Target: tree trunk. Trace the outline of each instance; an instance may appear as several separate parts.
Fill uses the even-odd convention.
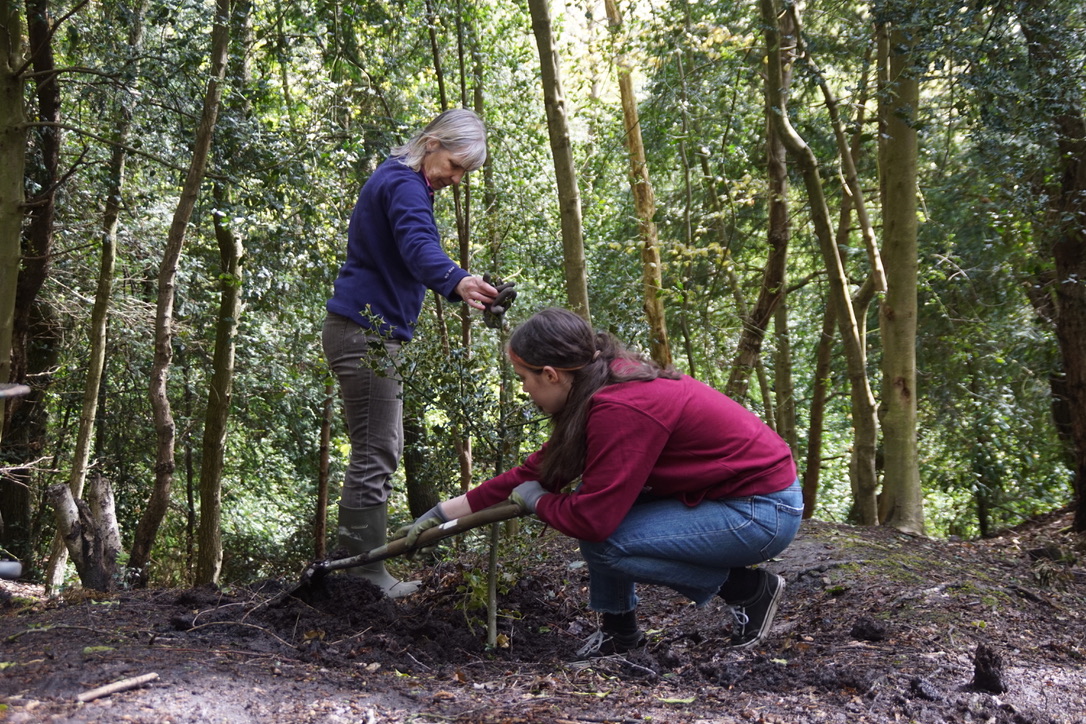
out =
[[[672,360],[663,300],[662,264],[657,229],[654,219],[656,212],[655,197],[649,174],[641,130],[637,102],[633,87],[631,67],[623,49],[625,42],[622,32],[623,20],[615,0],[604,0],[615,49],[619,88],[625,124],[625,138],[630,160],[630,182],[641,240],[641,253],[644,305],[649,331],[649,352],[653,360],[662,367],[670,366]]]
[[[89,464],[91,443],[96,423],[100,389],[105,362],[110,301],[112,296],[116,258],[117,229],[125,178],[125,168],[128,155],[127,148],[131,119],[132,86],[128,85],[116,98],[115,112],[116,120],[101,229],[101,255],[97,285],[88,332],[89,343],[81,413],[68,484],[74,498],[81,498]],[[140,49],[142,45],[145,0],[132,9],[126,43],[135,65],[128,80],[132,81],[138,74]],[[61,586],[68,555],[64,542],[59,535],[55,539],[45,578],[46,590],[51,591]]]
[[[690,49],[684,47],[683,51],[676,57],[679,81],[678,86],[678,107],[681,124],[681,135],[678,140],[678,155],[681,163],[683,199],[683,243],[690,248],[694,248],[694,211],[693,172],[690,156],[691,149],[689,143],[693,133],[693,124],[689,111],[690,101],[686,70],[687,59]],[[697,378],[697,367],[691,337],[691,327],[690,320],[692,308],[691,295],[684,282],[680,287],[678,302],[678,321],[683,351],[689,376]],[[689,33],[693,27],[689,2],[683,9],[684,16],[683,31]],[[689,278],[688,270],[691,262],[687,261],[680,266],[677,278],[684,281]]]
[[[27,0],[27,24],[31,66],[36,89],[38,127],[33,131],[37,138],[39,164],[28,170],[34,183],[43,192],[29,200],[24,208],[27,213],[23,267],[18,277],[14,315],[11,380],[25,383],[28,374],[42,371],[28,369],[27,359],[30,346],[50,342],[33,338],[31,327],[44,331],[35,322],[35,305],[40,304],[39,293],[49,274],[54,234],[55,205],[61,140],[60,123],[60,91],[51,43],[54,34],[48,0]],[[50,316],[47,311],[36,315],[38,320]]]
[[[866,357],[847,286],[847,279],[831,228],[828,209],[817,160],[810,148],[792,127],[784,110],[779,85],[768,83],[772,105],[781,110],[771,115],[780,130],[783,141],[801,169],[809,199],[811,218],[828,273],[830,296],[845,348],[851,392],[854,433],[854,455],[850,473],[854,499],[854,516],[858,524],[871,525],[878,523],[876,498],[877,484],[875,462],[877,435],[877,421],[875,403],[866,374]],[[773,0],[759,0],[766,29],[769,77],[780,77],[782,71],[780,53],[781,42],[777,22],[777,13]]]
[[[850,142],[838,111],[838,102],[812,56],[807,51],[806,45],[800,39],[800,50],[805,63],[814,75],[822,92],[840,156],[845,187],[842,199],[843,216],[848,218],[850,209],[855,209],[857,221],[867,254],[875,292],[884,292],[887,285],[883,263],[876,241],[875,232],[868,215],[862,188],[858,177],[855,162],[859,150],[867,95],[867,75],[866,70],[859,84],[859,93],[854,103],[857,113],[855,124],[856,132]],[[787,14],[794,19],[797,35],[801,39],[797,6],[791,5]],[[870,60],[870,49],[864,59]]]
[[[200,514],[198,534],[198,550],[195,583],[199,585],[217,583],[222,564],[221,513],[222,473],[232,396],[237,328],[242,309],[241,296],[243,277],[242,265],[244,254],[243,242],[233,229],[224,224],[222,214],[215,215],[215,233],[219,248],[222,267],[220,273],[220,302],[212,367],[212,377],[208,395],[201,452],[200,485]],[[216,201],[221,209],[229,208],[230,204],[221,185],[215,184]]]
[[[459,262],[462,269],[471,270],[473,265],[471,235],[472,187],[470,174],[463,179],[461,184],[453,187],[455,207]],[[454,426],[457,441],[460,489],[466,491],[473,485],[474,442],[470,432],[470,425],[461,417]],[[467,107],[467,79],[465,74],[464,53],[463,22],[460,14],[456,12],[457,44],[457,56],[459,76],[460,103],[461,107]],[[463,303],[460,307],[461,335],[461,345],[465,362],[469,364],[472,357],[472,332],[470,308]],[[482,118],[482,109],[476,108]]]
[[[811,518],[817,508],[820,482],[823,429],[826,401],[830,384],[834,330],[837,325],[833,306],[828,304],[823,317],[823,324],[816,350],[814,379],[809,407],[809,425],[806,464],[802,474],[805,506],[804,517]],[[867,84],[865,73],[855,105],[857,114],[852,124],[855,130],[850,143],[844,144],[844,129],[836,112],[831,112],[841,157],[849,159],[845,165],[854,169],[861,145]],[[851,232],[851,218],[853,206],[862,202],[863,198],[858,186],[849,183],[850,192],[842,196],[836,235],[838,247],[848,245]],[[878,283],[870,278],[853,300],[853,308],[860,340],[865,339],[865,313]],[[872,261],[872,277],[878,277],[874,264],[881,268],[881,258],[876,247],[872,244],[870,253]],[[823,92],[828,108],[835,109],[836,103],[823,81]],[[807,62],[814,64],[801,44],[801,49]],[[859,223],[863,228],[865,215],[857,214]],[[883,275],[881,284],[884,291],[885,280]]]
[[[317,485],[317,496],[314,515],[314,558],[319,560],[326,557],[328,511],[330,495],[330,470],[331,434],[335,408],[335,396],[336,388],[330,380],[325,386],[321,417],[319,456],[319,469]]]
[[[155,538],[168,507],[174,472],[175,427],[168,396],[168,375],[172,359],[173,319],[177,271],[181,252],[206,167],[218,112],[226,66],[229,34],[230,0],[217,0],[211,44],[209,78],[199,124],[194,141],[193,156],[171,224],[158,278],[158,297],[155,322],[155,350],[149,390],[157,439],[157,446],[154,487],[136,530],[128,564],[138,585],[146,585],[149,575],[147,568]]]
[[[470,180],[465,177],[464,183],[465,197],[462,204],[460,185],[452,187],[457,233],[459,265],[464,269],[470,269]],[[454,448],[457,455],[459,484],[462,491],[468,490],[472,483],[473,455],[472,439],[461,420],[454,420],[451,427]],[[449,106],[437,30],[438,24],[436,11],[431,0],[427,0],[427,11],[430,18],[429,33],[432,60],[439,87],[439,95],[442,111],[447,110]],[[434,493],[432,482],[412,476],[407,479],[408,499],[425,499]],[[471,344],[470,309],[464,304],[459,315],[461,331],[461,346],[469,359]],[[442,300],[439,295],[434,293],[443,348],[447,356],[451,350],[451,341],[444,317]],[[461,73],[461,105],[464,105],[465,79]],[[460,22],[458,17],[456,26],[460,29]]]
[[[892,23],[881,27],[887,49],[886,81],[879,94],[880,181],[884,226],[883,255],[887,272],[887,290],[880,308],[880,336],[883,347],[881,364],[883,377],[882,427],[885,469],[882,493],[879,500],[879,515],[881,523],[909,533],[924,534],[924,516],[917,447],[917,383],[916,360],[918,251],[917,246],[917,134],[913,124],[919,109],[919,82],[914,70],[908,30]]]
[[[824,314],[822,328],[816,349],[815,369],[811,398],[809,404],[809,423],[806,462],[802,475],[802,481],[804,504],[804,518],[812,518],[817,507],[822,455],[822,442],[826,403],[830,381],[834,330],[837,326],[833,305],[827,305]]]
[[[405,400],[403,428],[404,432],[404,447],[403,462],[405,478],[408,482],[406,491],[409,510],[412,516],[417,518],[442,500],[442,497],[435,488],[434,481],[421,473],[426,469],[425,458],[428,441],[419,405],[412,404]]]
[[[21,232],[24,210],[24,180],[27,143],[27,130],[24,99],[25,48],[23,44],[22,19],[17,2],[6,2],[0,10],[0,165],[5,171],[0,174],[0,384],[11,381],[11,358],[15,303],[21,257]],[[8,400],[0,398],[0,442],[6,425]]]
[[[58,325],[54,319],[52,305],[39,294],[49,275],[52,260],[61,139],[60,87],[51,43],[55,32],[47,0],[30,0],[26,3],[27,31],[31,76],[34,81],[38,126],[31,131],[33,139],[22,139],[36,149],[35,162],[29,169],[23,164],[25,177],[16,180],[42,190],[20,207],[11,210],[27,214],[22,221],[22,266],[15,281],[11,339],[9,381],[25,384],[34,381],[29,394],[8,403],[5,413],[4,458],[28,464],[10,471],[0,482],[0,520],[4,521],[3,540],[21,556],[26,555],[31,544],[31,510],[35,491],[32,461],[50,457],[45,440],[48,432],[48,406],[44,398],[56,366]]]
[[[787,198],[788,188],[787,152],[772,115],[785,110],[787,94],[791,84],[794,59],[794,45],[781,49],[781,77],[766,76],[766,85],[775,84],[782,108],[775,107],[770,101],[770,93],[766,93],[767,172],[768,220],[767,239],[769,252],[757,301],[751,313],[744,318],[742,331],[726,392],[729,397],[741,401],[747,398],[750,373],[759,359],[767,328],[777,305],[782,303],[785,294],[788,245],[790,240],[790,224]],[[789,38],[795,36],[791,13],[782,16],[781,33]],[[772,402],[765,400],[767,409]]]
[[[776,431],[788,444],[792,451],[793,459],[798,462],[801,458],[798,440],[794,381],[792,373],[793,367],[791,341],[788,327],[789,313],[788,297],[786,295],[774,313],[774,332],[776,351],[774,366],[774,386],[776,393]]]
[[[1086,117],[1067,114],[1061,120],[1061,173],[1060,195],[1053,200],[1052,216],[1060,221],[1053,224],[1061,233],[1052,244],[1057,273],[1056,294],[1058,308],[1057,333],[1065,375],[1064,388],[1069,402],[1071,436],[1075,453],[1074,485],[1076,493],[1075,529],[1086,533],[1086,285],[1082,280],[1086,279],[1086,225],[1082,221],[1086,216]]]
[[[120,539],[115,511],[113,492],[107,480],[100,476],[94,476],[91,481],[86,501],[73,497],[70,488],[64,484],[53,485],[49,490],[49,497],[53,504],[58,533],[65,543],[77,570],[82,586],[88,589],[107,592],[114,589],[117,579],[117,561],[120,550]]]
[[[242,313],[243,265],[245,254],[243,239],[228,219],[233,218],[229,187],[218,181],[213,190],[218,212],[213,217],[215,235],[220,255],[220,306],[216,326],[216,335],[201,451],[199,528],[197,533],[198,547],[195,583],[199,585],[218,583],[223,557],[221,521],[222,476],[235,370],[236,335]],[[251,114],[248,93],[251,82],[248,64],[248,50],[251,46],[251,3],[247,0],[237,0],[231,9],[229,37],[234,38],[234,50],[229,61],[231,84],[235,91],[231,107],[239,119],[248,120]],[[232,138],[224,146],[224,165],[228,171],[236,167],[236,159],[241,150]]]
[[[587,320],[591,320],[588,293],[583,237],[581,205],[567,119],[564,95],[557,52],[553,45],[552,25],[548,0],[527,0],[540,59],[545,110],[555,172],[563,245],[563,263],[569,308]]]
[[[1044,108],[1054,133],[1056,166],[1051,176],[1055,179],[1050,188],[1043,189],[1048,200],[1045,218],[1037,234],[1049,245],[1055,264],[1054,294],[1056,331],[1064,374],[1061,387],[1066,399],[1074,460],[1072,472],[1076,499],[1075,529],[1086,532],[1086,283],[1086,183],[1086,116],[1075,80],[1066,73],[1067,59],[1073,56],[1071,40],[1066,39],[1063,14],[1047,0],[1029,0],[1021,9],[1021,27],[1026,38],[1034,77],[1044,82],[1044,95],[1049,99]]]

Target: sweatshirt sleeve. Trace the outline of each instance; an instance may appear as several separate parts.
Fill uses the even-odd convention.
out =
[[[539,479],[539,464],[546,446],[528,456],[523,464],[484,482],[466,493],[467,501],[473,513],[506,500],[514,488],[524,482]]]
[[[441,246],[440,236],[434,219],[432,198],[425,184],[416,173],[404,166],[405,173],[398,174],[385,188],[385,205],[392,230],[402,258],[410,271],[420,283],[453,301],[461,301],[455,290],[459,282],[469,274],[451,259]]]
[[[536,514],[547,523],[565,534],[578,539],[598,542],[607,538],[615,531],[645,487],[646,482],[669,437],[669,430],[654,418],[631,406],[620,402],[597,400],[590,411],[587,423],[587,454],[581,483],[573,492],[544,495],[538,502]]]

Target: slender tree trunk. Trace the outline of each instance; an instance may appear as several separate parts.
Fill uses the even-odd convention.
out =
[[[463,269],[470,269],[470,195],[467,191],[471,180],[464,178],[465,198],[462,203],[460,186],[454,186],[452,190],[457,232],[459,264]],[[457,455],[460,489],[465,492],[470,486],[472,481],[473,456],[472,441],[464,425],[455,420],[451,434]],[[449,105],[440,47],[437,34],[438,21],[436,11],[431,0],[427,0],[431,54],[439,89],[439,95],[442,111],[448,109]],[[426,499],[434,495],[433,482],[410,477],[407,482],[409,499]],[[444,316],[444,306],[440,295],[434,294],[442,346],[447,355],[451,352],[451,340],[448,326]],[[470,354],[471,336],[469,309],[464,305],[459,316],[461,331],[461,347]],[[464,100],[465,81],[461,67],[461,81],[458,85],[461,90],[461,105]],[[458,44],[458,58],[462,57]],[[411,490],[420,486],[423,490]],[[457,18],[458,31],[461,26]],[[458,43],[461,39],[458,32]]]
[[[21,259],[21,233],[24,211],[24,180],[27,143],[27,130],[24,99],[26,53],[20,3],[6,1],[0,9],[0,165],[5,171],[0,174],[0,384],[11,381],[11,363],[12,341],[16,295]],[[0,442],[6,425],[8,401],[0,398]]]
[[[788,297],[786,295],[774,313],[774,331],[776,351],[774,366],[774,386],[776,393],[776,431],[790,446],[794,460],[799,461],[801,457],[798,440],[795,391],[792,371],[793,367],[791,341],[788,327],[789,313]]]
[[[760,358],[765,335],[777,305],[782,303],[786,292],[786,272],[790,230],[788,192],[787,151],[772,116],[779,112],[786,112],[786,98],[791,85],[795,51],[794,45],[781,48],[781,77],[767,75],[765,84],[777,86],[772,97],[781,99],[782,109],[772,106],[770,92],[766,94],[767,172],[768,220],[767,239],[769,251],[758,298],[752,311],[744,320],[736,356],[726,390],[728,396],[741,401],[747,399],[750,373]],[[796,37],[790,12],[781,17],[781,35],[787,37]],[[772,402],[765,400],[767,409]]]
[[[541,76],[548,130],[555,171],[563,245],[563,263],[569,308],[586,319],[591,320],[588,294],[586,264],[583,241],[582,212],[568,124],[558,56],[554,47],[551,18],[548,0],[527,0],[541,65]]]
[[[821,452],[826,399],[828,395],[832,365],[832,352],[836,322],[833,305],[828,305],[824,314],[822,329],[816,349],[814,379],[809,407],[809,425],[806,463],[803,473],[803,483],[805,506],[804,517],[811,518],[817,508],[821,468]],[[857,185],[855,190],[843,195],[839,211],[836,238],[838,247],[848,245],[851,233],[851,218],[854,201],[863,201]],[[861,144],[867,84],[865,73],[856,102],[857,116],[852,123],[855,130],[849,144],[845,147],[853,169]],[[859,340],[865,339],[865,313],[878,283],[869,278],[863,289],[853,298],[853,309],[859,329]],[[842,145],[843,128],[835,111],[832,115],[839,149]],[[827,87],[822,83],[828,107],[837,108]],[[881,267],[881,257],[873,244],[872,259]],[[873,267],[872,277],[878,276]]]
[[[882,292],[886,290],[887,283],[883,264],[876,240],[875,231],[870,221],[863,192],[854,163],[859,149],[864,108],[866,104],[867,75],[866,70],[859,84],[859,93],[854,104],[857,110],[856,130],[850,142],[838,111],[838,101],[803,41],[797,7],[792,4],[786,14],[794,19],[796,35],[800,40],[800,48],[803,59],[815,77],[822,92],[839,152],[845,185],[842,206],[846,209],[855,209],[857,221],[868,259],[875,291]],[[870,61],[870,48],[865,58]]]
[[[315,542],[314,557],[319,560],[326,556],[328,510],[330,497],[330,476],[331,434],[335,408],[335,396],[336,388],[330,380],[325,386],[321,417],[319,456],[319,469],[317,485],[317,496],[314,519],[314,538]]]
[[[117,229],[124,189],[128,139],[131,122],[132,85],[127,85],[115,101],[115,127],[101,229],[101,254],[97,286],[88,332],[89,344],[81,414],[68,485],[74,498],[81,498],[90,458],[90,450],[96,422],[100,390],[105,362],[110,303],[112,294],[116,259]],[[126,82],[133,85],[138,74],[140,49],[142,45],[144,11],[147,0],[140,0],[130,11],[127,42],[134,64]],[[61,586],[69,553],[59,534],[55,539],[45,578],[46,589],[51,592]]]
[[[217,181],[213,191],[218,212],[214,216],[214,231],[220,254],[220,304],[216,327],[216,336],[201,450],[200,491],[200,515],[198,533],[198,549],[195,582],[200,585],[218,583],[223,558],[221,524],[222,478],[235,368],[236,335],[243,308],[242,302],[244,247],[243,238],[230,222],[232,204],[228,187]],[[242,120],[252,115],[247,92],[251,84],[247,52],[251,45],[251,3],[247,0],[235,0],[231,10],[229,37],[234,38],[234,50],[229,59],[231,83],[236,92],[231,107]],[[224,164],[228,170],[235,166],[234,159],[241,150],[232,139],[225,146]]]
[[[201,585],[217,582],[222,567],[221,503],[223,465],[232,395],[237,327],[242,310],[241,295],[243,280],[242,264],[244,255],[243,243],[239,235],[224,223],[221,215],[215,215],[215,233],[219,248],[222,267],[220,273],[220,302],[212,367],[212,377],[208,395],[201,452],[200,487],[200,513],[198,533],[198,550],[195,583]],[[215,184],[215,196],[219,208],[230,208],[230,203],[221,185]]]
[[[136,530],[128,565],[134,573],[137,585],[146,585],[149,575],[147,568],[155,538],[168,506],[175,468],[175,426],[168,395],[168,377],[173,354],[173,314],[178,266],[188,224],[195,206],[208,160],[221,97],[227,59],[229,32],[230,0],[217,0],[211,44],[209,78],[189,169],[170,228],[158,278],[158,296],[155,325],[155,350],[149,390],[157,438],[157,447],[154,486]]]
[[[879,503],[880,522],[906,532],[920,534],[924,532],[923,498],[920,486],[916,422],[917,408],[916,369],[917,295],[917,134],[913,124],[919,107],[919,82],[912,68],[913,59],[909,47],[909,31],[892,23],[884,29],[888,51],[887,83],[880,92],[880,173],[884,226],[883,254],[887,269],[887,291],[880,308],[880,336],[882,341],[883,405],[882,422],[885,470],[882,494]]]
[[[876,493],[878,484],[875,468],[877,425],[875,402],[866,373],[866,357],[847,287],[847,280],[831,227],[828,209],[817,160],[810,148],[792,127],[783,108],[778,85],[769,83],[772,104],[780,110],[771,116],[777,124],[784,142],[802,172],[809,200],[812,221],[828,273],[830,296],[845,347],[851,393],[855,442],[851,478],[854,500],[854,516],[858,524],[873,525],[878,522]],[[782,71],[780,53],[781,41],[777,23],[777,11],[772,0],[759,0],[766,29],[768,70],[771,77],[779,77]]]
[[[834,332],[837,325],[833,305],[827,305],[824,313],[821,333],[816,347],[815,368],[811,398],[809,404],[809,424],[807,449],[802,481],[804,503],[804,518],[811,518],[817,508],[822,456],[822,444],[826,403],[830,386]]]
[[[690,138],[692,137],[693,125],[689,112],[689,94],[686,71],[687,55],[691,52],[689,48],[684,47],[682,53],[677,56],[679,83],[679,115],[681,123],[681,135],[679,139],[678,149],[682,172],[683,204],[683,243],[692,249],[694,245],[694,206],[693,173],[690,155]],[[690,293],[685,284],[690,266],[690,262],[683,262],[678,274],[680,293],[678,308],[679,327],[688,374],[693,377],[697,377],[697,369],[692,343],[690,321],[692,302]],[[692,25],[689,2],[684,8],[684,32],[690,32]]]
[[[630,182],[641,240],[641,252],[644,305],[649,331],[649,351],[652,359],[662,366],[671,365],[672,358],[663,301],[662,263],[657,229],[654,219],[656,211],[654,191],[651,183],[641,131],[637,102],[632,83],[632,71],[624,49],[623,20],[615,0],[604,0],[615,49],[618,82],[625,124],[625,138],[630,160]]]
[[[461,268],[471,270],[473,265],[471,236],[472,188],[470,175],[467,175],[459,186],[453,186],[455,206],[459,261]],[[466,492],[473,484],[473,474],[474,443],[468,425],[461,421],[456,424],[460,488]],[[468,86],[464,58],[465,54],[462,17],[456,13],[458,86],[461,106],[467,108]],[[469,365],[472,355],[472,333],[470,307],[463,303],[460,307],[461,337],[461,345],[465,360]]]
[[[756,367],[757,377],[761,394],[761,398],[764,402],[763,407],[763,416],[764,420],[769,427],[775,430],[777,429],[776,411],[776,406],[774,396],[764,364],[760,362]]]
[[[735,315],[743,321],[749,318],[749,307],[743,293],[743,286],[735,269],[735,264],[730,252],[730,242],[731,236],[724,205],[720,201],[720,192],[705,154],[699,154],[703,182],[708,199],[712,218],[711,229],[724,253],[717,272],[725,277],[735,305]],[[755,366],[761,366],[760,356],[755,362]]]
[[[418,451],[426,444],[426,433],[422,423],[423,407],[421,402],[405,394],[403,416],[404,452],[402,458],[405,480],[406,494],[409,510],[417,517],[437,503],[439,498],[433,481],[423,477],[418,473],[422,469]],[[448,109],[448,101],[445,80],[437,34],[438,18],[432,0],[426,0],[428,34],[433,65],[438,85],[438,93],[441,111]],[[443,298],[434,291],[433,295],[439,342],[446,357],[451,355],[451,347],[449,328],[445,318]],[[460,470],[463,470],[466,458],[459,432],[454,429],[452,436]],[[459,232],[459,192],[454,186],[453,191],[458,220]]]
[[[973,417],[973,442],[970,458],[970,468],[978,531],[980,538],[987,538],[991,532],[991,519],[992,501],[991,488],[988,484],[992,470],[989,462],[993,449],[991,437],[988,432],[988,416],[978,409]],[[978,377],[973,355],[968,355],[966,367],[970,395],[972,400],[977,401],[976,407],[987,405]]]

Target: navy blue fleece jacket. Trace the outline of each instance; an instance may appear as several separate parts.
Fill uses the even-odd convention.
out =
[[[428,288],[453,301],[461,301],[454,291],[461,280],[469,274],[452,261],[442,248],[433,213],[433,192],[421,171],[415,171],[391,157],[381,165],[363,186],[349,223],[347,257],[339,272],[327,310],[399,340],[410,341]]]

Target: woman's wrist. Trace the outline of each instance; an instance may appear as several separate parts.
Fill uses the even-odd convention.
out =
[[[466,495],[461,495],[448,500],[440,504],[440,510],[446,521],[465,516],[473,512],[467,500]]]

